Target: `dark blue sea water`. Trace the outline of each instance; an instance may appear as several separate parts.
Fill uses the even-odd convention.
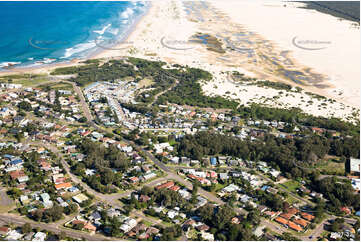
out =
[[[112,44],[118,43],[129,32],[141,15],[147,11],[149,3],[144,2],[0,2],[0,68],[7,66],[11,63],[17,66],[34,66],[53,62],[66,61],[75,58],[83,58],[105,46],[108,47]]]

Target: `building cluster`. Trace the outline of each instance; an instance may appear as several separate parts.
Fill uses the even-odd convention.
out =
[[[22,228],[10,229],[12,228],[6,226],[2,226],[1,228],[0,226],[0,238],[4,240],[11,241],[45,241],[49,238],[48,234],[41,231],[37,232],[33,232],[33,231],[27,233],[23,233],[21,229]]]
[[[75,202],[80,204],[89,198],[81,193],[80,189],[74,185],[68,176],[64,172],[52,159],[48,151],[41,147],[37,148],[33,147],[27,152],[35,152],[39,154],[39,158],[34,163],[27,161],[17,156],[6,154],[1,157],[1,169],[3,172],[3,177],[9,176],[9,185],[20,192],[14,192],[14,196],[18,197],[19,206],[22,206],[22,211],[30,217],[38,210],[43,210],[52,208],[56,204],[64,208]],[[42,184],[34,184],[40,180],[35,176],[42,176]],[[49,187],[50,183],[53,188]]]
[[[83,117],[80,108],[77,97],[73,95],[72,91],[66,90],[48,90],[40,88],[30,87],[23,88],[20,84],[13,87],[16,89],[6,87],[0,88],[0,100],[5,102],[7,104],[0,109],[0,116],[3,120],[3,122],[10,123],[15,120],[24,126],[31,120],[26,119],[24,120],[23,114],[19,116],[17,110],[22,110],[26,112],[30,110],[39,117],[44,117],[55,118],[59,120],[65,120],[70,122],[81,121]],[[23,106],[25,102],[27,106]]]

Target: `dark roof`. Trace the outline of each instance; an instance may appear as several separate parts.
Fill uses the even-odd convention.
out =
[[[91,215],[93,219],[101,219],[101,216],[99,212],[97,211],[96,211],[91,214]]]

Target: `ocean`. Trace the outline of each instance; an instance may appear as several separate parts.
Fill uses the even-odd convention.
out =
[[[65,62],[75,58],[85,58],[95,52],[105,48],[110,48],[123,40],[143,14],[145,14],[149,6],[148,2],[135,2],[0,2],[0,70],[10,66],[19,67],[29,67],[59,62]]]

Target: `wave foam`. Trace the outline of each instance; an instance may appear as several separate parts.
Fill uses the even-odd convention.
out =
[[[108,31],[109,33],[113,35],[117,35],[119,33],[119,29],[115,28],[110,28]]]
[[[128,19],[129,18],[134,14],[134,10],[130,7],[128,7],[125,11],[121,13],[120,17],[124,19]]]
[[[92,42],[82,43],[74,46],[74,47],[66,49],[63,57],[61,57],[62,59],[71,57],[72,56],[75,54],[80,53],[89,49],[96,47],[96,44],[93,40]]]
[[[15,65],[21,64],[21,62],[3,62],[1,63],[0,64],[0,68],[7,67]]]
[[[112,25],[110,24],[109,24],[104,27],[102,28],[104,29],[98,30],[94,30],[93,32],[98,34],[103,35],[107,29]]]

